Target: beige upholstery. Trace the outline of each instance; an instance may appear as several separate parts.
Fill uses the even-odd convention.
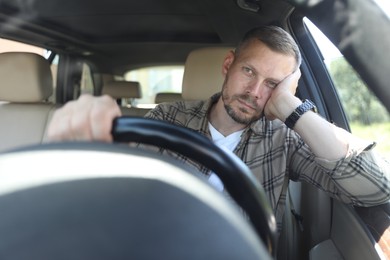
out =
[[[0,104],[0,116],[1,120],[0,133],[0,152],[20,147],[42,143],[45,138],[46,130],[48,124],[55,110],[55,105],[39,103],[11,103],[7,104]]]
[[[182,89],[182,97],[186,100],[202,100],[208,98],[221,90],[224,79],[222,73],[222,66],[224,59],[229,51],[234,49],[230,47],[208,47],[206,48],[198,49],[191,52],[187,58],[184,71]]]
[[[146,113],[150,111],[152,109],[147,108],[131,107],[120,107],[122,115],[125,116],[130,116],[143,117]]]
[[[37,144],[41,143],[45,137],[46,127],[56,107],[54,104],[45,101],[52,93],[52,77],[49,63],[42,57],[36,54],[28,53],[2,53],[0,56],[0,75],[1,79],[0,90],[0,116],[1,120],[0,131],[0,151],[3,151],[28,145]]]
[[[162,93],[157,93],[155,97],[155,103],[158,104],[166,102],[171,102],[178,101],[182,100],[182,95],[180,93],[176,93],[160,92]]]
[[[3,101],[29,103],[40,102],[47,99],[52,95],[53,89],[52,76],[49,62],[39,55],[34,53],[25,53],[12,52],[8,53],[0,53],[0,77],[1,81],[0,92],[0,100]]]
[[[134,99],[142,97],[141,92],[141,87],[139,82],[133,81],[107,81],[103,86],[102,94],[108,95],[115,99],[119,100],[124,98],[127,99]],[[142,117],[151,109],[140,108],[132,106],[128,107],[129,106],[120,106],[121,111],[123,116],[138,116]]]
[[[131,81],[108,81],[103,87],[102,94],[106,94],[114,98],[114,99],[129,98],[141,98],[141,87],[139,82]]]

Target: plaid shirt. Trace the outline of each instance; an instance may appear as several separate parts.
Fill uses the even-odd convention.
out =
[[[384,203],[390,199],[390,169],[388,162],[380,160],[368,149],[360,153],[356,152],[351,144],[346,157],[336,161],[330,161],[316,157],[298,134],[285,126],[282,122],[277,120],[271,121],[262,118],[246,128],[242,134],[240,141],[233,152],[249,167],[268,195],[269,201],[274,210],[278,225],[280,229],[286,201],[286,194],[289,180],[298,181],[306,181],[326,192],[332,197],[347,203],[351,203],[357,206],[370,206]],[[207,101],[182,101],[174,103],[164,103],[159,105],[147,114],[146,117],[163,120],[192,129],[211,139],[208,124],[208,113],[210,108],[218,99],[220,95],[216,94]],[[180,155],[173,155],[193,165],[206,175],[209,170],[192,162]]]

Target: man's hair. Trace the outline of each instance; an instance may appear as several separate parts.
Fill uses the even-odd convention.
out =
[[[269,26],[262,26],[254,28],[248,31],[244,36],[237,46],[235,51],[236,55],[239,55],[241,50],[246,47],[246,45],[254,39],[258,40],[265,44],[267,47],[276,52],[287,55],[290,55],[294,57],[296,61],[297,68],[300,66],[302,58],[298,47],[296,43],[289,33],[288,33],[280,27],[268,25]]]

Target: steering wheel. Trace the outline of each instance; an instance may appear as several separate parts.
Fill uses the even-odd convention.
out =
[[[0,159],[0,209],[3,213],[0,217],[0,254],[11,259],[73,258],[90,259],[155,259],[162,256],[173,259],[268,259],[276,253],[276,228],[274,217],[262,187],[258,184],[247,167],[242,161],[220,149],[205,137],[189,129],[164,122],[144,118],[122,117],[114,120],[112,133],[116,144],[82,142],[54,143],[27,147],[1,154]],[[168,156],[143,149],[130,147],[122,142],[135,142],[157,146],[177,152],[207,167],[220,177],[228,193],[246,213],[250,221],[245,220],[236,206],[208,184],[204,177],[192,168]]]
[[[276,255],[276,223],[272,209],[268,202],[264,189],[262,187],[254,177],[250,170],[241,160],[222,150],[205,137],[187,128],[162,121],[138,117],[121,117],[114,120],[112,134],[115,142],[137,142],[157,146],[183,155],[205,166],[216,174],[222,181],[226,189],[231,196],[237,203],[247,214],[257,233],[268,249],[271,255]]]

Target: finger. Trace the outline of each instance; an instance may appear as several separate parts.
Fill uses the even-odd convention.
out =
[[[121,112],[115,100],[110,97],[105,95],[96,100],[91,109],[91,113],[89,119],[91,127],[91,134],[93,139],[106,142],[112,142],[112,134],[111,136],[112,124],[115,117],[121,116]]]
[[[86,141],[92,141],[92,135],[91,126],[89,123],[89,115],[91,112],[93,102],[95,98],[88,94],[80,96],[78,100],[71,105],[73,106],[69,106],[69,110],[67,115],[69,116],[69,136],[70,140],[81,141],[81,140]]]
[[[91,132],[88,123],[88,116],[90,109],[90,104],[92,101],[92,96],[88,95],[82,95],[79,99],[74,101],[70,101],[61,108],[56,111],[53,116],[49,124],[47,137],[48,141],[54,141],[77,140],[91,140],[92,138]]]
[[[301,76],[301,72],[299,68],[294,72],[294,83],[296,83],[292,85],[293,89],[292,87],[292,92],[295,96],[296,91],[298,87],[298,83]]]
[[[298,82],[301,76],[301,72],[299,68],[296,70],[291,74],[284,80],[286,85],[290,91],[291,93],[295,95],[298,86]]]
[[[73,100],[65,105],[61,108],[56,110],[53,115],[50,121],[47,131],[47,141],[61,141],[65,140],[68,135],[70,130],[70,126],[69,122],[70,118],[69,114],[71,113],[73,104]]]

